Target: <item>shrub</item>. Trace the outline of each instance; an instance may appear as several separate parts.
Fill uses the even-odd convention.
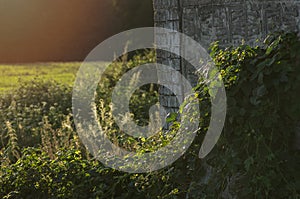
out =
[[[41,143],[41,130],[45,123],[45,118],[50,123],[52,128],[55,129],[61,128],[62,122],[71,110],[71,88],[53,81],[44,81],[40,79],[36,79],[29,82],[20,82],[20,87],[5,95],[0,97],[0,123],[2,124],[9,123],[17,136],[19,145],[23,147],[32,146],[36,146]],[[2,142],[0,146],[2,148],[6,146],[8,139],[6,136],[8,131],[7,125],[0,125],[0,135]]]
[[[295,126],[300,120],[300,106],[298,102],[300,91],[300,41],[296,34],[292,33],[269,35],[265,41],[265,46],[253,48],[244,45],[234,48],[220,49],[216,42],[211,48],[211,54],[221,73],[226,88],[228,109],[226,121],[222,136],[215,149],[205,160],[214,168],[214,174],[204,190],[211,197],[219,197],[258,198],[298,198],[300,191],[300,174],[299,170],[300,164],[299,151],[294,150],[292,142],[295,137],[296,130]],[[200,83],[197,89],[203,104],[208,104],[208,92],[203,92],[205,85]],[[208,124],[203,121],[202,126]]]
[[[51,96],[56,99],[66,99],[61,107],[55,108],[52,115],[50,106],[44,113],[41,105],[37,106],[42,110],[29,109],[31,104],[39,103],[30,98],[24,100],[18,94],[2,99],[1,105],[3,112],[0,119],[6,124],[1,127],[8,137],[4,145],[10,147],[10,153],[0,150],[0,157],[12,156],[12,161],[1,164],[0,177],[0,197],[7,198],[149,198],[264,198],[300,198],[300,171],[300,153],[291,146],[295,133],[295,124],[300,121],[300,114],[298,101],[300,85],[300,39],[293,33],[270,35],[265,41],[265,46],[252,48],[244,44],[235,48],[220,49],[216,42],[211,46],[211,54],[222,76],[227,93],[228,107],[227,117],[221,138],[212,152],[203,160],[198,159],[198,151],[208,126],[210,118],[210,97],[204,81],[200,78],[199,83],[195,88],[201,107],[200,129],[194,142],[185,154],[174,163],[166,168],[148,174],[129,174],[106,168],[100,163],[89,158],[75,143],[79,141],[72,126],[72,117],[69,113],[67,98],[70,94],[68,89],[59,88],[57,92],[68,93],[60,95],[53,92],[50,96],[48,104],[55,106]],[[147,61],[147,56],[145,59],[132,61],[123,69],[119,64],[108,70],[103,82],[99,84],[97,100],[98,104],[98,113],[103,115],[101,122],[107,134],[121,146],[144,153],[168,144],[179,125],[175,122],[169,137],[162,134],[146,139],[134,139],[121,133],[115,126],[110,113],[110,94],[115,83],[121,74],[138,64]],[[43,123],[41,130],[45,136],[44,143],[54,143],[56,139],[63,135],[69,135],[70,144],[63,147],[59,144],[53,149],[46,144],[38,145],[34,148],[23,147],[24,143],[40,143],[34,140],[26,142],[22,141],[21,131],[17,130],[19,120],[13,116],[22,113],[28,120],[29,129],[40,128],[38,121]],[[148,91],[150,87],[145,87],[132,97],[132,109],[137,115],[147,113],[148,109],[138,104],[139,94]],[[25,104],[12,103],[12,98]],[[156,94],[150,101],[155,102]],[[35,87],[44,88],[40,84]],[[55,120],[56,113],[59,119]],[[149,97],[147,93],[143,95]],[[30,110],[27,114],[26,109]]]

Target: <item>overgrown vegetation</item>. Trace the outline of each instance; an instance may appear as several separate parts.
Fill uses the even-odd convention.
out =
[[[287,34],[274,34],[265,38],[265,48],[251,48],[245,45],[224,50],[220,49],[216,42],[211,49],[211,54],[222,75],[226,87],[228,107],[227,118],[222,138],[215,149],[206,160],[214,169],[211,179],[204,189],[208,196],[213,197],[219,196],[215,192],[227,197],[236,196],[240,198],[300,198],[300,156],[293,143],[296,137],[296,126],[300,119],[300,106],[299,101],[300,81],[300,43],[295,33]],[[205,99],[205,86],[200,84],[197,90],[200,96]]]
[[[197,158],[202,139],[206,132],[210,113],[210,101],[207,88],[201,79],[195,90],[198,94],[202,116],[199,120],[201,128],[196,139],[185,155],[167,168],[147,174],[129,174],[107,168],[91,157],[81,144],[72,122],[71,105],[71,87],[52,82],[40,80],[24,83],[12,93],[1,97],[0,104],[1,113],[0,118],[1,140],[0,198],[169,198],[228,198],[232,197],[243,198],[300,198],[300,153],[293,146],[296,123],[300,121],[300,106],[298,102],[300,86],[300,42],[295,33],[271,35],[266,39],[264,47],[253,48],[243,45],[235,48],[221,49],[214,43],[211,48],[211,55],[220,71],[225,84],[228,100],[228,112],[224,130],[216,148],[203,160]],[[105,77],[100,83],[97,91],[98,113],[101,117],[101,123],[111,139],[124,148],[146,152],[167,143],[173,137],[160,134],[153,138],[133,138],[120,132],[114,123],[110,111],[110,96],[116,82],[124,72],[142,63],[153,62],[154,54],[138,56],[129,62],[116,63],[106,71]],[[149,107],[139,103],[145,99],[148,105],[158,102],[155,86],[147,86],[135,93],[130,102],[134,118],[138,115],[147,115]],[[146,125],[148,117],[143,117],[144,121],[136,121]],[[175,125],[173,132],[179,127]]]

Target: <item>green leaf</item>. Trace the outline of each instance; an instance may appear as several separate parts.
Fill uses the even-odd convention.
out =
[[[256,93],[256,95],[260,97],[264,96],[267,92],[267,90],[265,86],[263,85],[261,85],[261,86],[257,88]]]
[[[177,113],[170,113],[166,119],[167,124],[168,123],[176,121],[176,119],[178,115]]]
[[[248,172],[249,171],[251,166],[252,166],[254,162],[254,158],[252,156],[250,157],[244,161],[245,170]]]

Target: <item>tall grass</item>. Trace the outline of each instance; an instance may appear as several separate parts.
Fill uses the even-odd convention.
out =
[[[88,153],[82,145],[75,128],[71,109],[72,105],[72,84],[67,84],[45,78],[43,76],[29,81],[25,80],[20,80],[17,87],[4,94],[0,95],[0,137],[1,157],[7,160],[6,162],[14,162],[21,156],[20,152],[27,147],[34,147],[39,148],[54,159],[58,151],[64,149],[80,149],[86,157],[90,157]],[[150,52],[143,55],[139,55],[130,60],[125,56],[118,59],[110,65],[98,85],[96,99],[98,117],[104,131],[113,142],[129,149],[136,149],[138,142],[133,140],[124,133],[122,133],[115,123],[112,114],[112,108],[111,97],[114,86],[124,73],[137,65],[154,61],[154,53]],[[148,85],[137,91],[131,99],[132,118],[139,122],[147,123],[148,119],[148,108],[158,100],[157,96],[157,92],[152,85]],[[64,63],[49,63],[49,66],[54,66],[54,71],[59,72],[63,70],[73,73],[76,68],[78,63],[63,64]],[[26,71],[29,66],[19,67]],[[41,71],[47,72],[47,69],[41,69]],[[14,69],[10,74],[14,74]],[[5,75],[9,75],[8,70]],[[140,101],[145,101],[145,103],[140,103]]]

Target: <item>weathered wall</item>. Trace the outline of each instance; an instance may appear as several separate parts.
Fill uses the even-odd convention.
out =
[[[177,0],[154,0],[154,18],[155,26],[160,27],[171,29],[175,31],[181,31],[181,21],[179,1]],[[160,87],[159,91],[160,95],[160,104],[167,109],[167,112],[175,112],[178,106],[178,102],[175,97],[170,90],[164,87]],[[160,51],[156,53],[158,62],[168,66],[171,66],[178,71],[182,71],[180,57],[165,51]],[[180,41],[172,40],[169,39],[171,32],[170,34],[160,35],[156,35],[156,42],[160,42],[160,44],[172,46],[172,48],[178,49],[178,53],[179,51]],[[176,79],[167,79],[163,71],[159,71],[161,72],[157,74],[161,77],[159,79],[163,81],[168,82],[172,85],[177,89],[181,90],[180,85],[177,84],[181,81],[177,81]],[[178,96],[179,98],[183,98],[183,96]]]
[[[154,14],[155,26],[167,28],[182,32],[198,41],[203,47],[208,48],[211,42],[218,40],[221,46],[239,45],[243,40],[248,44],[253,46],[258,44],[257,39],[263,39],[269,33],[280,30],[291,31],[296,31],[300,30],[300,0],[274,1],[276,0],[254,0],[250,1],[244,0],[153,0],[154,6]],[[164,52],[158,52],[158,61],[162,63],[173,67],[184,75],[195,85],[197,78],[193,75],[194,71],[180,60],[180,57]],[[161,105],[165,107],[169,113],[175,110],[178,105],[173,95],[166,89],[160,88],[160,99]],[[166,38],[171,35],[156,35],[157,42],[165,42],[165,45],[170,45],[175,48],[179,48],[180,43]],[[164,79],[165,82],[176,83],[171,79]],[[159,74],[163,79],[163,70]]]
[[[253,46],[261,44],[256,40],[263,40],[268,33],[281,30],[288,31],[300,31],[300,0],[274,1],[276,0],[209,0],[153,0],[154,4],[154,12],[155,26],[162,27],[182,32],[198,41],[201,45],[207,49],[211,42],[218,40],[223,47],[241,44],[243,39],[246,43]],[[197,79],[191,67],[187,65],[177,56],[171,55],[170,53],[158,51],[157,57],[159,62],[172,67],[179,71],[194,85]],[[160,91],[160,103],[169,112],[173,112],[177,110],[178,105],[173,94],[161,86]],[[167,35],[156,35],[157,42],[162,42],[166,45],[170,45],[173,48],[180,49],[180,41],[170,39],[171,33]],[[164,82],[168,82],[179,88],[181,87],[176,84],[176,78],[166,79],[163,71],[159,71],[158,75]],[[201,183],[205,183],[205,179],[209,179],[214,169],[208,165],[204,166],[206,173]],[[225,198],[234,198],[225,189],[223,196]],[[296,139],[299,143],[296,143],[296,147],[299,147],[300,130]],[[232,179],[229,184],[234,184],[236,180]]]
[[[194,38],[206,47],[208,47],[211,41],[218,40],[224,46],[239,44],[243,38],[249,45],[256,45],[256,39],[263,39],[268,33],[280,30],[298,31],[299,27],[299,23],[298,8],[299,2],[290,0],[286,1],[263,0],[259,1],[233,0],[228,1],[220,0],[216,1],[186,0],[182,0],[182,29],[184,33]]]

